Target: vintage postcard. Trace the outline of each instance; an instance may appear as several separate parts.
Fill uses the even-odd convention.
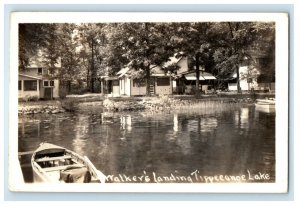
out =
[[[286,193],[288,189],[288,52],[288,15],[284,13],[159,13],[35,12],[16,12],[11,14],[10,35],[10,96],[9,147],[9,187],[11,191],[44,192],[163,192],[234,193]]]

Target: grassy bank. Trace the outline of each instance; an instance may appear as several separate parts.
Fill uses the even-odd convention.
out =
[[[74,112],[91,113],[107,111],[111,112],[134,111],[140,111],[161,112],[166,111],[168,112],[176,110],[189,110],[194,111],[207,110],[213,110],[224,109],[224,107],[230,108],[242,104],[253,104],[256,99],[276,97],[274,94],[242,94],[220,95],[203,95],[199,98],[189,95],[181,95],[153,97],[123,97],[107,98],[102,95],[96,94],[86,94],[88,95],[69,96],[65,99],[61,100],[45,101],[19,102],[19,113],[25,114],[48,113],[53,114],[66,111],[69,112]]]
[[[241,104],[253,104],[255,100],[251,98],[203,98],[199,99],[191,98],[180,98],[164,96],[162,97],[148,97],[138,98],[134,100],[130,100],[125,101],[117,99],[107,99],[103,101],[103,110],[112,112],[129,111],[137,111],[139,110],[155,112],[162,112],[167,111],[167,112],[179,110],[193,110],[197,111],[202,110],[213,110],[222,109],[226,106],[227,107],[234,107]]]
[[[54,114],[65,112],[65,110],[62,106],[60,101],[56,100],[51,100],[53,101],[35,101],[23,102],[19,102],[18,107],[18,111],[19,115],[37,114],[41,113]]]

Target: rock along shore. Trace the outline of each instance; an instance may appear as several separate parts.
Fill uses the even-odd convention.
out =
[[[76,98],[59,101],[45,101],[25,102],[19,103],[18,111],[19,115],[42,114],[54,114],[68,112],[75,112],[79,111],[81,112],[88,113],[97,111],[120,112],[134,111],[159,112],[169,111],[182,109],[192,109],[196,110],[203,109],[214,109],[230,105],[231,106],[235,106],[239,104],[253,104],[255,101],[255,99],[247,97],[237,98],[224,97],[210,98],[203,98],[199,99],[193,98],[177,98],[165,96],[158,97],[152,97],[122,98],[114,98],[98,99],[94,101],[87,101],[83,99]],[[71,107],[73,109],[68,109]]]
[[[21,115],[40,114],[54,114],[67,112],[62,108],[59,102],[57,103],[53,103],[47,104],[42,101],[39,103],[40,102],[35,102],[31,104],[28,103],[24,104],[26,103],[19,104],[18,109],[18,114]]]

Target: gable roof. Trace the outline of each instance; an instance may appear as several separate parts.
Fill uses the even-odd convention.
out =
[[[150,70],[151,76],[155,76],[159,77],[160,76],[166,76],[166,74],[164,70],[163,71],[162,67],[155,65],[150,65]],[[128,75],[130,74],[131,68],[130,69],[127,65],[127,67],[123,68],[118,72],[117,73],[118,78],[120,78],[127,74]]]
[[[119,72],[118,71],[116,75],[120,75],[118,77],[120,78],[126,74],[130,69],[129,67],[124,67],[126,68],[122,68]]]
[[[200,80],[214,80],[217,78],[215,77],[210,73],[206,72],[205,72],[200,72],[199,79]],[[196,80],[196,73],[194,72],[190,72],[192,73],[189,73],[183,76],[187,79],[185,80]]]
[[[21,74],[20,72],[19,76],[21,76],[34,79],[41,80],[42,80],[42,77],[33,76],[24,74]]]
[[[177,58],[176,55],[177,54],[173,55],[175,56],[169,57],[169,60],[167,62],[163,63],[162,67],[167,67],[173,64],[177,64],[183,57],[182,56]]]

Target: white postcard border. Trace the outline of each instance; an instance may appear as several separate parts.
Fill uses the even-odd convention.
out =
[[[281,13],[203,13],[149,12],[100,12],[102,13],[88,12],[17,12],[11,14],[10,51],[10,55],[9,106],[9,187],[11,191],[56,192],[150,192],[190,192],[213,193],[283,193],[287,191],[288,179],[288,69],[288,18],[287,14]],[[102,185],[88,184],[67,184],[63,185],[51,184],[27,184],[21,183],[18,179],[18,158],[17,154],[18,130],[18,98],[17,80],[18,66],[18,23],[60,23],[105,22],[129,22],[156,21],[154,22],[184,21],[276,21],[276,122],[276,183],[215,184],[204,184],[200,183],[190,184],[109,184]]]

